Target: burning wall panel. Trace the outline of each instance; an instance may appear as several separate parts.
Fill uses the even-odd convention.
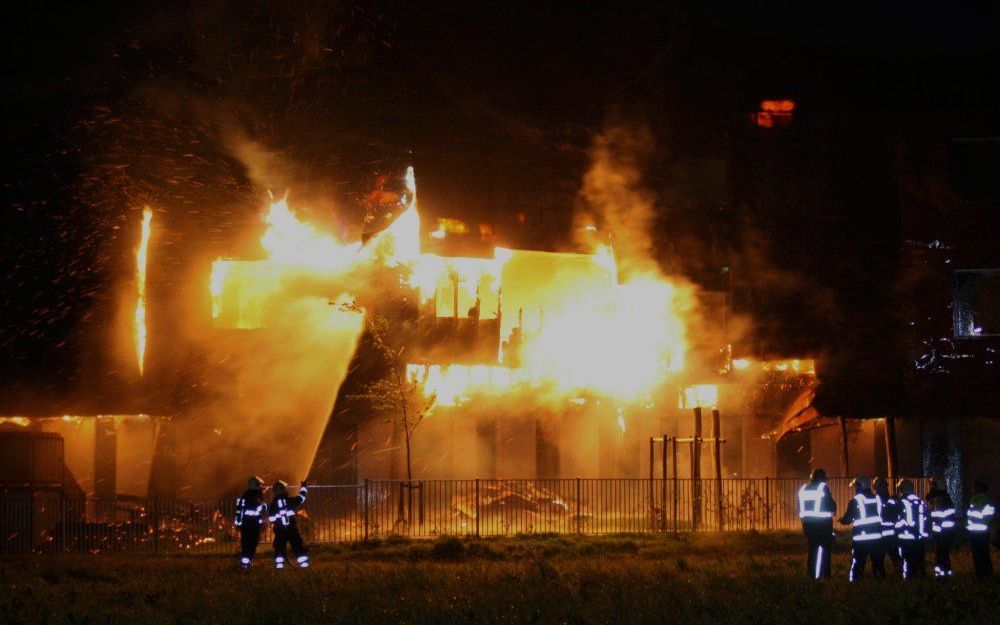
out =
[[[588,331],[587,319],[594,316],[606,316],[613,313],[615,276],[611,267],[596,255],[510,250],[501,274],[503,318],[500,331],[502,337],[509,337],[515,326],[521,325],[524,332],[537,333],[544,330],[546,323],[569,325],[568,331],[583,334]]]
[[[78,487],[85,496],[112,499],[118,496],[146,497],[149,493],[149,481],[152,462],[157,418],[143,415],[89,416],[65,416],[60,417],[42,417],[27,419],[22,427],[27,431],[38,431],[57,435],[62,438],[63,461],[70,474],[66,478],[69,493]]]
[[[65,462],[79,486],[87,495],[92,496],[95,491],[95,476],[94,465],[96,418],[68,417],[64,419],[48,419],[38,422],[43,431],[55,433],[62,436],[64,443],[64,456]]]

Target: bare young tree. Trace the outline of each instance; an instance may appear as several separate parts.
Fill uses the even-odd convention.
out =
[[[405,454],[407,482],[412,482],[413,478],[411,443],[414,432],[433,408],[436,401],[436,395],[424,396],[423,385],[408,378],[405,368],[405,345],[394,339],[397,333],[393,331],[387,318],[377,313],[367,313],[366,318],[366,327],[372,347],[378,354],[386,367],[386,375],[372,381],[367,387],[362,397],[368,401],[376,414],[387,415],[391,423],[402,431]]]

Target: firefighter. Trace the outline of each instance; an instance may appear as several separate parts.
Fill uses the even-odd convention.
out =
[[[935,544],[935,558],[934,573],[935,577],[947,577],[953,574],[950,556],[956,530],[955,513],[953,501],[946,489],[943,488],[944,481],[935,477],[931,482],[931,488],[926,497],[930,510],[932,532]]]
[[[990,550],[990,525],[995,513],[995,508],[987,494],[988,486],[983,482],[975,481],[973,485],[973,495],[970,500],[966,513],[966,530],[968,534],[973,557],[976,575],[980,578],[988,578],[992,576],[993,572]]]
[[[826,479],[826,472],[821,468],[817,468],[811,474],[809,483],[802,486],[798,492],[799,514],[804,533],[808,540],[808,554],[807,563],[808,575],[812,578],[817,579],[830,576],[830,562],[833,531],[833,519],[836,512],[836,503],[831,494]]]
[[[234,523],[240,533],[241,550],[240,555],[240,567],[245,570],[250,568],[258,545],[261,528],[266,519],[267,504],[263,502],[263,481],[258,477],[254,476],[249,479],[246,491],[236,499],[235,516]]]
[[[306,482],[301,482],[297,497],[289,498],[287,482],[278,480],[273,487],[274,495],[271,512],[269,519],[273,525],[274,537],[273,543],[276,569],[285,569],[286,555],[286,548],[289,543],[296,558],[296,563],[302,568],[309,568],[309,559],[296,523],[296,511],[306,501],[307,489]]]
[[[908,479],[901,479],[897,485],[897,491],[900,496],[900,515],[896,525],[896,535],[899,542],[899,551],[903,566],[903,579],[925,576],[925,543],[928,536],[927,527],[927,510],[925,502],[914,493],[913,483]]]
[[[882,536],[880,547],[883,558],[883,569],[884,567],[884,557],[888,557],[893,564],[896,575],[901,575],[902,570],[895,530],[895,525],[899,518],[900,503],[896,496],[892,495],[889,491],[889,481],[884,478],[875,478],[875,491],[882,500],[882,520],[881,524]]]
[[[882,530],[882,514],[883,502],[880,496],[871,492],[871,480],[866,476],[858,476],[851,483],[855,490],[855,494],[848,504],[845,514],[838,520],[842,524],[852,526],[852,558],[849,573],[849,582],[863,577],[867,561],[871,558],[873,575],[885,578],[884,563],[881,552]]]

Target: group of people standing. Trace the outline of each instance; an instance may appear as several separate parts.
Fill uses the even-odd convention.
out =
[[[265,522],[271,522],[273,529],[273,544],[276,569],[284,569],[287,561],[287,547],[290,545],[297,564],[302,568],[309,568],[309,558],[296,522],[296,511],[305,503],[308,490],[305,482],[301,483],[297,496],[290,498],[287,483],[280,480],[272,486],[273,498],[270,506],[264,502],[264,481],[255,476],[249,479],[247,489],[236,501],[234,523],[240,532],[241,542],[240,565],[244,570],[251,567]]]
[[[839,522],[852,527],[852,547],[849,580],[853,581],[863,576],[870,560],[873,574],[879,577],[886,577],[884,561],[888,557],[904,579],[925,576],[925,553],[928,540],[933,536],[934,548],[934,575],[940,577],[952,576],[953,572],[950,556],[960,521],[951,497],[938,480],[933,480],[925,499],[917,495],[911,480],[903,479],[898,482],[895,496],[889,492],[887,479],[859,476],[852,481],[855,492]],[[817,579],[829,577],[834,520],[838,507],[832,495],[823,468],[812,471],[809,483],[801,487],[798,494],[799,514],[808,543],[808,575]],[[990,553],[990,526],[995,510],[987,494],[987,485],[976,481],[973,495],[964,514],[964,526],[971,547],[976,575],[981,578],[991,577],[993,568]]]

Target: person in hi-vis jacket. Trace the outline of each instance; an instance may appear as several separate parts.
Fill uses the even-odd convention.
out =
[[[830,561],[833,533],[833,519],[836,512],[836,503],[831,494],[826,479],[826,472],[821,468],[817,468],[811,474],[809,483],[802,486],[798,492],[799,514],[803,529],[808,541],[807,573],[810,577],[816,579],[830,576]]]
[[[240,557],[240,564],[242,569],[250,569],[260,538],[260,532],[267,518],[267,504],[263,502],[263,481],[258,477],[254,476],[248,480],[248,485],[246,490],[236,501],[234,524],[239,529],[241,546]]]
[[[307,494],[307,487],[305,482],[301,483],[297,496],[289,497],[287,482],[278,480],[273,487],[274,495],[269,518],[273,526],[274,538],[273,543],[276,569],[284,569],[286,560],[286,548],[289,543],[297,563],[302,568],[307,568],[309,564],[309,558],[296,523],[296,511],[304,504]]]

